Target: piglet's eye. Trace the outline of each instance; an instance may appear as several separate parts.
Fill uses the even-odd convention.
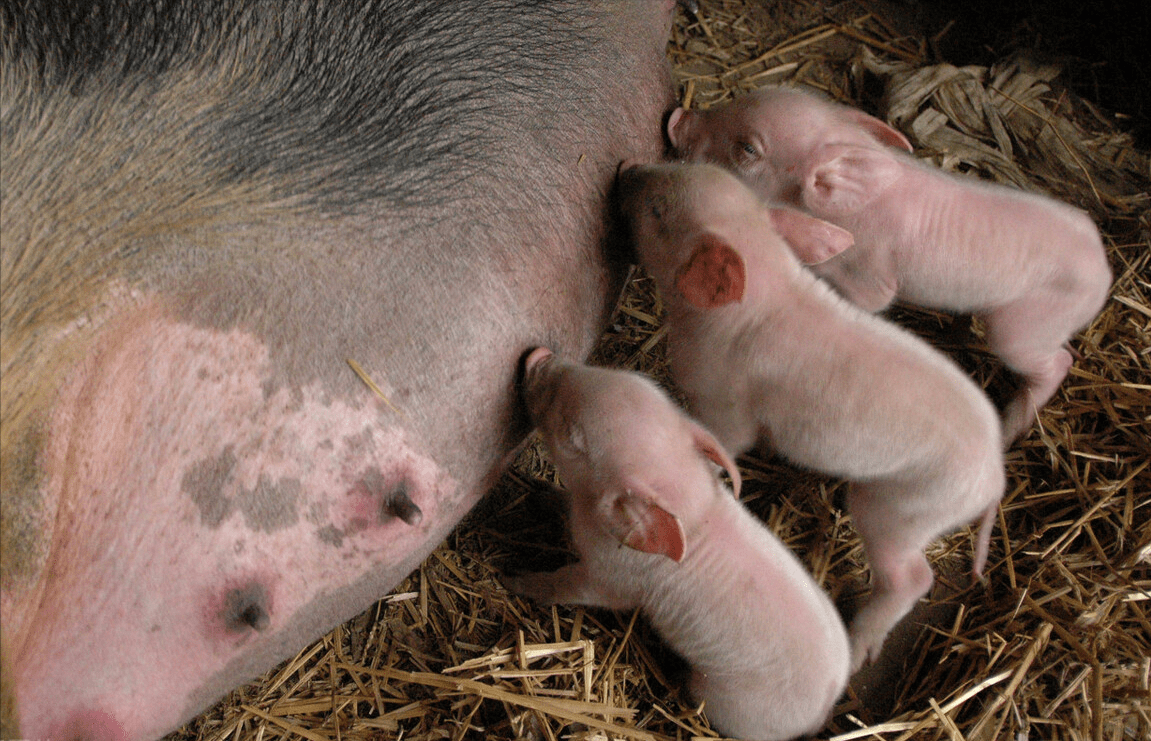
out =
[[[742,153],[753,156],[757,155],[758,153],[756,149],[750,142],[745,142],[741,144]]]

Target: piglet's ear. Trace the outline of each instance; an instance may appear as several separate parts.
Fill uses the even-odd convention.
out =
[[[666,125],[666,132],[671,143],[677,150],[684,145],[686,136],[686,130],[690,116],[686,110],[681,107],[677,107],[670,115]]]
[[[861,127],[877,141],[883,145],[902,149],[910,153],[914,151],[910,142],[902,133],[881,120],[856,109],[848,109],[848,115],[852,122]]]
[[[693,440],[696,447],[704,456],[727,471],[732,480],[734,497],[739,498],[741,486],[741,478],[738,468],[733,460],[724,448],[708,430],[694,422],[690,422],[692,429]]]
[[[853,235],[843,228],[793,209],[785,208],[771,208],[769,211],[774,227],[787,242],[798,259],[805,264],[812,265],[823,262],[835,256],[855,243]]]
[[[664,555],[678,563],[684,558],[686,547],[686,537],[679,519],[655,503],[653,499],[640,492],[628,490],[614,501],[608,514],[610,531],[624,545],[643,552]]]
[[[700,240],[696,249],[688,260],[676,273],[675,285],[689,303],[698,308],[711,309],[742,300],[746,285],[746,269],[742,256],[726,242],[715,235],[705,234]]]
[[[801,199],[803,206],[816,215],[831,218],[849,216],[859,213],[901,177],[905,166],[890,151],[847,145],[825,145],[817,151],[812,167],[807,171],[801,186]]]

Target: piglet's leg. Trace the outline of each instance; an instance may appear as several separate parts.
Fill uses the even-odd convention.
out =
[[[887,634],[929,590],[933,581],[931,568],[922,551],[922,538],[900,528],[898,515],[885,510],[884,501],[891,496],[890,492],[870,492],[865,486],[857,485],[852,488],[849,504],[856,529],[860,534],[872,572],[872,594],[853,620],[849,630],[852,650],[852,673],[878,657]]]
[[[1038,410],[1052,397],[1067,374],[1073,361],[1071,354],[1067,349],[1062,348],[1038,362],[1029,364],[1027,368],[1018,368],[1016,364],[1011,364],[1014,369],[1022,373],[1026,384],[1008,404],[1003,413],[1004,443],[1008,445],[1027,431],[1035,421]]]
[[[873,591],[868,601],[853,620],[849,632],[852,650],[852,673],[877,658],[887,635],[903,616],[909,612],[918,600],[928,592],[933,580],[932,572],[926,559],[921,552],[885,553],[872,555],[870,559],[873,572]]]
[[[1044,301],[1035,305],[1006,307],[986,316],[988,345],[1008,366],[1023,377],[1024,386],[1008,404],[1003,413],[1003,441],[1006,446],[1026,432],[1036,419],[1037,411],[1050,400],[1069,371],[1073,358],[1064,344],[1072,331],[1060,320],[1058,329],[1051,326],[1059,317],[1056,309]]]
[[[540,604],[573,604],[605,607],[611,609],[630,609],[636,605],[633,601],[621,598],[595,580],[583,561],[562,567],[554,572],[536,572],[515,576],[503,576],[503,582],[508,590],[529,598]]]

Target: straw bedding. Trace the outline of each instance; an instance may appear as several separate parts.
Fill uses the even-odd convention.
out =
[[[1072,342],[1081,357],[1031,434],[1007,453],[1008,480],[983,584],[969,584],[972,527],[939,541],[929,551],[939,584],[905,626],[885,662],[854,682],[820,737],[840,739],[1151,739],[1151,265],[1151,164],[1109,113],[1063,89],[1061,68],[1010,56],[989,67],[956,67],[931,60],[930,43],[873,3],[810,4],[715,0],[702,2],[699,20],[679,15],[669,50],[685,106],[709,107],[764,83],[803,82],[888,119],[908,135],[920,155],[939,166],[1058,196],[1090,212],[1103,231],[1115,277],[1112,297],[1097,320]],[[554,473],[533,444],[480,507],[394,593],[255,683],[242,688],[170,738],[186,740],[479,739],[686,739],[718,737],[682,690],[684,668],[636,614],[564,607],[540,608],[505,592],[500,570],[555,568],[571,556],[564,549],[562,517],[553,497]],[[842,505],[843,483],[793,469],[775,458],[742,458],[746,504],[804,560],[817,580],[847,612],[867,587],[860,546]],[[649,372],[666,381],[660,301],[648,279],[634,276],[594,361]],[[970,320],[897,306],[888,315],[955,357],[998,402],[1011,393],[1013,381],[981,343],[981,328]]]

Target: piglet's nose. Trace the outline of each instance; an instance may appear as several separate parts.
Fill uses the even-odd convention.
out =
[[[127,734],[119,722],[111,715],[105,712],[96,710],[75,711],[56,732],[48,734],[47,738],[56,741],[127,741]]]

